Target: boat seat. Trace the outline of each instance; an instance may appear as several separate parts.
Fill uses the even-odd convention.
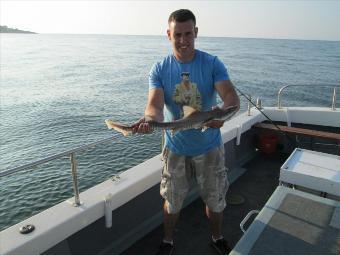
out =
[[[276,125],[265,123],[258,123],[252,126],[259,129],[264,129],[276,131],[282,131],[285,132],[298,135],[303,135],[320,138],[333,140],[340,141],[340,134],[331,132],[321,131],[303,128],[290,127],[281,125]],[[278,126],[280,130],[277,129]]]
[[[299,254],[303,255],[320,254],[338,255],[340,250],[340,202],[325,198],[320,197],[300,191],[291,189],[286,187],[278,186],[275,191],[236,245],[229,255],[261,255],[265,254],[276,255],[294,255]]]

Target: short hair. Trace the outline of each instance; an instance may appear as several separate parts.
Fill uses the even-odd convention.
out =
[[[174,21],[179,22],[187,22],[185,21],[191,20],[193,21],[195,26],[196,26],[196,20],[195,16],[190,10],[186,9],[180,9],[171,13],[168,20],[168,24],[169,24]]]

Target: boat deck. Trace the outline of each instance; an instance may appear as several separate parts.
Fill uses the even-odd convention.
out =
[[[223,230],[223,234],[228,241],[231,247],[234,247],[243,234],[240,229],[239,224],[249,211],[255,209],[260,210],[265,204],[275,189],[278,185],[278,181],[280,168],[289,155],[278,152],[270,155],[259,154],[252,160],[247,163],[243,167],[247,169],[246,173],[230,186],[227,196],[240,195],[245,199],[244,203],[239,205],[228,205],[225,211]],[[201,255],[217,254],[210,245],[210,238],[209,223],[204,211],[204,205],[200,198],[198,199],[182,210],[175,234],[175,250],[174,255],[188,255],[192,254]],[[162,225],[154,230],[121,254],[126,255],[149,255],[156,254],[163,235]]]

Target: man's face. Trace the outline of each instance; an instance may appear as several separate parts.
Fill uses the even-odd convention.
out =
[[[194,42],[197,35],[198,30],[195,26],[193,20],[189,20],[184,22],[180,22],[172,21],[169,25],[169,29],[167,30],[167,34],[170,41],[171,41],[175,57],[181,61],[191,61],[194,56]]]
[[[190,80],[188,75],[183,75],[182,78],[183,82],[187,83],[187,82],[191,81]]]

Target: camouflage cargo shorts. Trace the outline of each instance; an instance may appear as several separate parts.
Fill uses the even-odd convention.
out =
[[[164,165],[160,188],[160,194],[166,201],[167,209],[169,213],[176,213],[181,210],[184,200],[193,182],[197,183],[199,193],[201,197],[210,210],[214,212],[222,212],[226,206],[225,196],[229,186],[226,168],[224,162],[224,147],[223,145],[204,154],[192,157],[189,157],[176,154],[166,148],[164,149],[163,153]]]

